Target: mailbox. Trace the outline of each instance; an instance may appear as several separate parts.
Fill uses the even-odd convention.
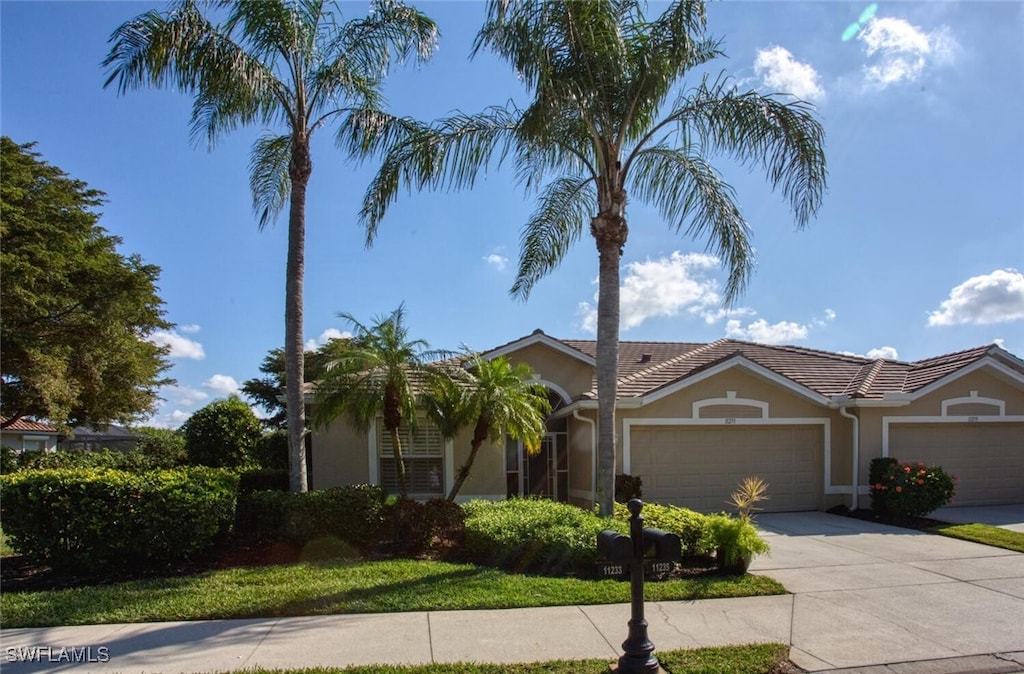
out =
[[[680,562],[682,558],[682,548],[679,536],[673,533],[653,528],[644,528],[643,533],[643,539],[645,543],[645,555],[658,561]]]
[[[611,530],[605,530],[598,533],[597,540],[597,544],[599,556],[602,560],[609,562],[624,563],[630,562],[633,554],[632,541],[630,537]]]

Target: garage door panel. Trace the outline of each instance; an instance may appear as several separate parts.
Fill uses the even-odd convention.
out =
[[[632,473],[642,478],[645,498],[658,503],[670,503],[706,512],[722,511],[728,507],[726,502],[740,480],[748,476],[760,476],[769,483],[768,494],[770,499],[763,504],[766,511],[812,510],[819,507],[823,472],[823,430],[820,426],[671,427],[632,427],[630,439]]]
[[[958,478],[957,493],[951,505],[992,505],[1024,502],[1024,423],[981,423],[890,424],[889,433],[889,455],[901,461],[912,462],[920,461],[932,465],[941,465],[945,471]]]

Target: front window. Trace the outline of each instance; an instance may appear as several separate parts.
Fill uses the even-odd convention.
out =
[[[437,428],[428,422],[420,422],[414,431],[407,427],[400,427],[398,431],[408,484],[409,494],[428,498],[444,496],[444,463],[443,440]],[[399,493],[397,462],[394,452],[391,435],[384,427],[382,421],[378,419],[377,428],[377,442],[380,458],[380,484],[391,493]]]

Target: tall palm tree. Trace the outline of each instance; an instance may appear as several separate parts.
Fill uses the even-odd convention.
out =
[[[353,117],[344,137],[351,148],[384,153],[384,160],[365,197],[362,214],[369,243],[401,187],[453,189],[472,187],[482,168],[512,160],[518,180],[528,191],[539,190],[539,203],[523,228],[518,274],[510,293],[525,300],[537,281],[557,267],[572,244],[589,230],[598,250],[599,270],[596,376],[599,399],[597,500],[601,514],[610,515],[613,507],[619,318],[620,258],[629,233],[626,216],[627,196],[655,207],[672,230],[702,240],[729,268],[724,300],[732,304],[745,288],[753,269],[754,254],[747,223],[734,200],[734,191],[707,159],[720,155],[765,171],[769,183],[789,201],[798,227],[804,227],[818,210],[826,183],[823,131],[809,103],[740,90],[729,79],[702,77],[685,89],[681,88],[690,72],[722,54],[717,41],[707,38],[704,5],[700,0],[676,0],[658,17],[648,20],[642,0],[489,0],[486,20],[475,41],[474,53],[487,48],[511,65],[533,96],[525,110],[510,104],[474,114],[461,113],[427,124],[376,115]]]
[[[394,452],[400,493],[403,498],[408,496],[408,482],[399,430],[403,423],[415,428],[417,416],[416,399],[433,371],[432,362],[449,354],[439,350],[430,350],[427,341],[410,339],[405,320],[404,306],[400,306],[388,315],[377,317],[372,325],[364,325],[349,314],[339,314],[353,328],[353,337],[345,343],[340,343],[332,359],[326,363],[322,378],[317,382],[314,400],[314,422],[320,427],[343,415],[347,416],[358,430],[366,433],[378,416],[383,416],[383,428],[388,432]]]
[[[550,408],[545,387],[534,382],[534,371],[525,363],[512,365],[504,355],[489,361],[474,353],[465,369],[455,371],[447,370],[434,377],[423,399],[427,417],[432,420],[446,439],[453,439],[465,426],[473,425],[470,451],[464,464],[457,470],[454,483],[447,497],[447,501],[454,502],[468,476],[483,443],[489,439],[495,443],[505,436],[522,441],[530,453],[538,450],[546,430],[546,418]]]
[[[336,4],[327,0],[223,0],[203,4],[214,15],[224,14],[223,23],[214,23],[197,0],[179,0],[165,12],[150,11],[126,22],[111,35],[112,46],[103,64],[110,71],[105,87],[115,82],[119,93],[144,87],[173,88],[193,94],[192,131],[194,140],[205,136],[211,148],[219,136],[240,126],[255,124],[281,129],[281,134],[267,132],[254,143],[250,158],[250,186],[260,229],[271,223],[287,204],[289,212],[285,320],[286,402],[292,491],[306,491],[303,335],[303,292],[306,189],[312,172],[311,137],[320,128],[355,111],[376,108],[381,103],[380,88],[392,60],[426,59],[434,52],[438,33],[434,21],[395,0],[371,0],[369,16],[343,22]]]

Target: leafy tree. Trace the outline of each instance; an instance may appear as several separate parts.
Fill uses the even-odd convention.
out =
[[[352,148],[384,152],[384,160],[365,197],[361,214],[370,243],[400,188],[468,188],[489,164],[513,160],[519,182],[528,190],[539,189],[539,204],[523,228],[519,268],[511,293],[525,300],[536,283],[559,265],[571,245],[589,231],[598,249],[599,269],[596,376],[599,397],[598,504],[603,515],[610,516],[613,508],[619,319],[620,260],[629,232],[626,215],[627,196],[656,208],[672,230],[703,240],[730,270],[724,300],[735,302],[751,276],[754,258],[748,225],[735,201],[733,189],[707,159],[724,155],[745,166],[763,168],[771,185],[789,201],[798,227],[804,227],[817,212],[827,182],[822,130],[810,104],[795,99],[787,102],[740,89],[729,79],[704,77],[684,90],[680,88],[691,71],[722,55],[718,42],[707,37],[704,4],[698,0],[675,0],[658,18],[648,19],[641,0],[522,0],[489,0],[486,20],[476,39],[473,54],[487,48],[513,67],[534,98],[524,110],[511,103],[476,114],[458,113],[429,125],[379,114],[355,117],[345,139]]]
[[[217,467],[239,468],[254,465],[256,447],[262,436],[262,424],[247,404],[235,395],[226,399],[213,402],[198,410],[181,426],[180,431],[185,441],[185,447],[190,464]]]
[[[534,373],[528,364],[520,363],[513,366],[504,355],[489,361],[474,354],[466,370],[445,370],[433,378],[423,399],[428,418],[436,424],[444,438],[453,439],[465,426],[473,425],[470,451],[465,462],[458,470],[447,500],[453,503],[469,474],[481,447],[487,439],[496,442],[506,435],[514,439],[521,439],[529,452],[538,451],[546,429],[546,419],[550,409],[545,386],[534,383]]]
[[[160,268],[143,262],[138,255],[123,256],[116,250],[122,239],[108,234],[97,222],[104,195],[39,158],[32,143],[19,145],[7,136],[0,138],[0,220],[2,292],[0,296],[0,349],[3,353],[0,386],[0,411],[7,426],[23,416],[47,419],[62,426],[100,426],[113,422],[129,423],[153,412],[159,386],[171,381],[160,376],[168,367],[165,350],[146,340],[155,330],[169,328],[156,287]]]
[[[330,361],[326,363],[323,376],[316,384],[314,416],[315,423],[322,426],[343,415],[348,416],[358,430],[366,433],[379,414],[383,417],[383,427],[389,433],[394,450],[400,494],[404,499],[408,494],[408,484],[399,432],[402,422],[414,427],[417,417],[417,389],[432,372],[431,362],[445,353],[430,349],[427,341],[410,339],[405,321],[404,304],[387,315],[377,317],[372,325],[364,325],[348,313],[339,315],[353,327],[354,335],[351,340],[343,343]]]
[[[110,38],[113,45],[103,64],[110,72],[106,85],[116,82],[120,93],[146,86],[175,88],[195,95],[192,122],[194,137],[206,136],[211,148],[217,137],[240,126],[253,124],[281,128],[282,134],[265,133],[253,146],[250,161],[250,184],[260,229],[275,219],[287,204],[289,211],[285,322],[286,402],[292,491],[306,491],[303,333],[303,292],[306,189],[312,172],[311,137],[319,128],[357,109],[373,109],[381,103],[380,86],[393,58],[429,58],[436,44],[437,30],[433,20],[395,0],[372,0],[368,17],[342,22],[340,8],[323,0],[261,0],[212,3],[227,10],[224,22],[215,25],[194,0],[179,0],[165,13],[147,12],[121,25]]]
[[[247,380],[241,386],[242,393],[252,402],[259,405],[269,413],[263,421],[266,426],[273,429],[285,429],[287,425],[287,410],[281,398],[286,388],[286,378],[285,355],[283,348],[275,348],[268,352],[259,368],[263,376]],[[339,348],[344,340],[333,339],[314,351],[305,352],[304,359],[305,378],[309,381],[316,381],[322,376],[325,363],[329,361],[333,352]]]
[[[186,463],[185,439],[178,430],[145,426],[131,428],[131,432],[138,438],[136,450],[145,456],[150,457],[161,466],[167,468]]]

